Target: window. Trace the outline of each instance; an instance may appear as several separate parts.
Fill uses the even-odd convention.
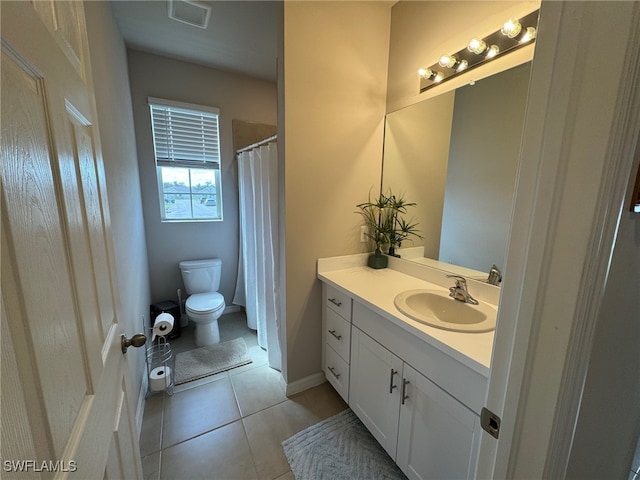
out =
[[[201,221],[222,220],[222,205],[218,119],[220,111],[216,108],[189,104],[149,97],[155,157],[157,171],[162,221]]]

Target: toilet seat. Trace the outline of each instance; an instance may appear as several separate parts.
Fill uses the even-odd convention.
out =
[[[188,297],[185,304],[187,313],[192,313],[198,315],[216,314],[217,313],[225,308],[225,303],[223,295],[217,292],[208,292],[204,293],[194,294]]]

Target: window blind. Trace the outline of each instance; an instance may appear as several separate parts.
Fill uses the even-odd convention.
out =
[[[214,108],[171,101],[149,97],[149,104],[151,112],[154,148],[156,162],[157,166],[183,167],[190,168],[220,168],[219,127],[218,121],[219,110]]]

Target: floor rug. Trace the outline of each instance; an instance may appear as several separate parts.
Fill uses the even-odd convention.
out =
[[[302,431],[281,443],[293,474],[296,480],[340,480],[373,479],[406,480],[406,477],[357,417],[352,410],[348,409]]]
[[[175,384],[178,385],[238,367],[253,362],[249,356],[246,344],[243,338],[239,338],[217,344],[198,348],[177,354],[175,361]]]

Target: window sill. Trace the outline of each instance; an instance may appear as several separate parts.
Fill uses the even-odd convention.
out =
[[[169,224],[174,223],[204,223],[221,222],[224,220],[221,218],[213,218],[211,219],[163,219],[162,218],[161,223],[165,223]]]

